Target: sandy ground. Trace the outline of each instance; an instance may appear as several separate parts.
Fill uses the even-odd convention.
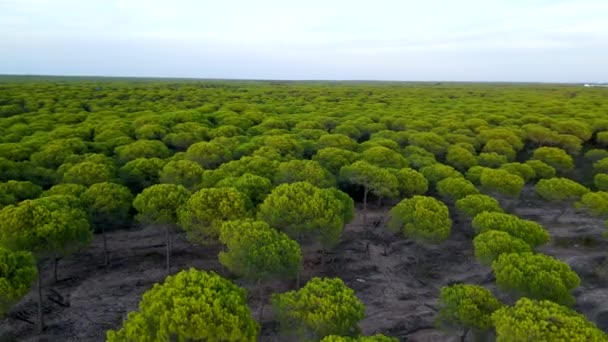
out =
[[[326,256],[322,265],[320,250],[311,245],[305,248],[306,259],[302,282],[314,276],[339,276],[353,289],[366,306],[366,316],[359,325],[365,334],[381,332],[408,341],[460,341],[458,336],[445,334],[434,327],[438,294],[442,286],[457,282],[481,284],[495,291],[494,280],[490,268],[478,264],[473,257],[472,234],[469,222],[463,219],[457,219],[449,240],[437,246],[425,246],[388,232],[381,226],[362,225],[360,212],[355,221],[346,227],[340,244]],[[36,319],[34,291],[13,309],[9,317],[0,323],[0,341],[104,341],[106,330],[119,327],[126,314],[136,308],[141,295],[155,283],[164,280],[164,252],[162,231],[153,227],[113,232],[108,236],[111,251],[111,266],[103,267],[101,236],[97,236],[91,246],[84,251],[62,260],[59,265],[59,281],[53,285],[50,263],[44,271],[47,331],[39,337],[32,322]],[[561,209],[534,198],[529,192],[513,211],[522,217],[538,221],[548,229],[553,238],[552,242],[539,250],[568,262],[582,277],[581,286],[576,290],[577,308],[598,324],[603,330],[608,330],[608,266],[605,265],[607,242],[601,238],[603,222],[571,209],[555,223],[554,218]],[[218,246],[195,246],[187,242],[182,234],[175,235],[172,273],[190,267],[215,271],[225,276],[230,277],[217,261]],[[271,307],[266,306],[261,322],[262,328],[261,341],[282,341],[272,315]],[[253,283],[235,279],[236,283],[249,289],[249,303],[256,318],[260,307],[259,289]],[[262,284],[265,301],[272,292],[285,291],[295,287],[295,280]],[[388,208],[373,209],[368,215],[368,223],[382,220]],[[513,299],[499,294],[501,299],[508,301]]]

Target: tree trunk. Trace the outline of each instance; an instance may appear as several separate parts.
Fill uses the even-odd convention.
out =
[[[109,264],[109,253],[107,245],[107,239],[105,229],[105,227],[102,227],[102,237],[103,243],[104,261],[104,266],[108,266]]]
[[[368,193],[369,191],[367,187],[364,189],[363,206],[363,224],[365,227],[367,220],[367,199]]]
[[[262,321],[264,308],[265,302],[263,296],[264,298],[264,293],[263,288],[261,285],[261,279],[258,279],[257,284],[259,293],[260,304],[259,315],[259,319],[260,323]]]
[[[466,340],[467,335],[468,335],[469,330],[468,328],[464,328],[466,329],[464,330],[462,336],[461,334],[460,340],[461,342],[465,342]]]
[[[298,270],[296,277],[296,289],[297,291],[300,287],[301,270]]]
[[[53,271],[53,275],[54,283],[57,283],[58,281],[57,271],[58,267],[58,258],[55,256],[52,257]]]
[[[381,200],[383,199],[380,197],[378,197],[377,200],[377,207],[380,208],[381,208],[382,202]]]
[[[38,302],[38,333],[42,333],[44,329],[43,303],[42,292],[42,274],[41,276],[42,271],[40,263],[38,263],[37,266],[38,276],[37,280]]]
[[[170,228],[168,225],[165,229],[166,247],[166,271],[167,275],[170,274],[170,270],[171,264],[170,265],[171,259],[170,261],[171,253],[171,235]]]

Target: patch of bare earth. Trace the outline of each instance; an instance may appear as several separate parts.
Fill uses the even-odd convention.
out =
[[[382,223],[389,207],[369,211],[365,226],[359,212],[354,222],[346,226],[341,243],[322,258],[320,248],[311,245],[304,248],[306,260],[301,283],[314,276],[338,276],[353,289],[366,307],[366,315],[359,325],[365,334],[383,333],[408,341],[459,341],[459,336],[445,334],[434,327],[439,290],[443,285],[460,282],[484,285],[508,301],[512,299],[496,291],[491,269],[477,263],[474,258],[470,222],[456,219],[450,239],[438,245],[424,245],[388,232]],[[84,251],[62,260],[59,265],[59,283],[53,284],[50,268],[45,269],[44,289],[47,330],[39,337],[35,330],[36,308],[34,291],[13,309],[9,317],[0,323],[0,341],[104,341],[106,330],[119,327],[128,312],[136,309],[142,293],[164,279],[164,251],[162,231],[153,227],[143,229],[111,232],[108,237],[111,250],[111,266],[103,267],[101,238],[97,235],[92,245]],[[554,222],[554,218],[561,209],[547,204],[529,194],[514,207],[513,212],[524,218],[535,220],[544,225],[553,237],[551,244],[540,248],[541,252],[558,257],[572,266],[582,278],[581,287],[576,290],[577,308],[604,330],[608,329],[608,266],[605,262],[606,241],[602,239],[603,222],[571,209]],[[216,259],[220,246],[195,246],[187,242],[182,234],[175,234],[172,274],[189,267],[215,271],[229,278]],[[264,283],[261,290],[254,282],[235,279],[238,284],[248,289],[250,306],[255,317],[259,318],[261,298],[266,302],[272,292],[280,292],[295,288],[295,280]],[[270,307],[266,305],[261,321],[262,327],[261,341],[282,341]]]

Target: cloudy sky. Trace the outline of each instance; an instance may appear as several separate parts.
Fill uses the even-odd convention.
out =
[[[608,0],[377,0],[373,1],[343,0],[259,0],[255,1],[241,0],[0,0],[0,74],[94,75],[278,79],[330,79],[582,82],[608,81]]]

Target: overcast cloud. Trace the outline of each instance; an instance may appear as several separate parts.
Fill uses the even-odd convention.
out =
[[[494,81],[589,82],[608,81],[608,0],[426,0],[422,1],[394,0],[357,1],[333,0],[284,1],[266,0],[253,1],[237,0],[208,1],[184,0],[161,1],[157,0],[0,0],[0,74],[37,74],[279,79],[338,79]]]

